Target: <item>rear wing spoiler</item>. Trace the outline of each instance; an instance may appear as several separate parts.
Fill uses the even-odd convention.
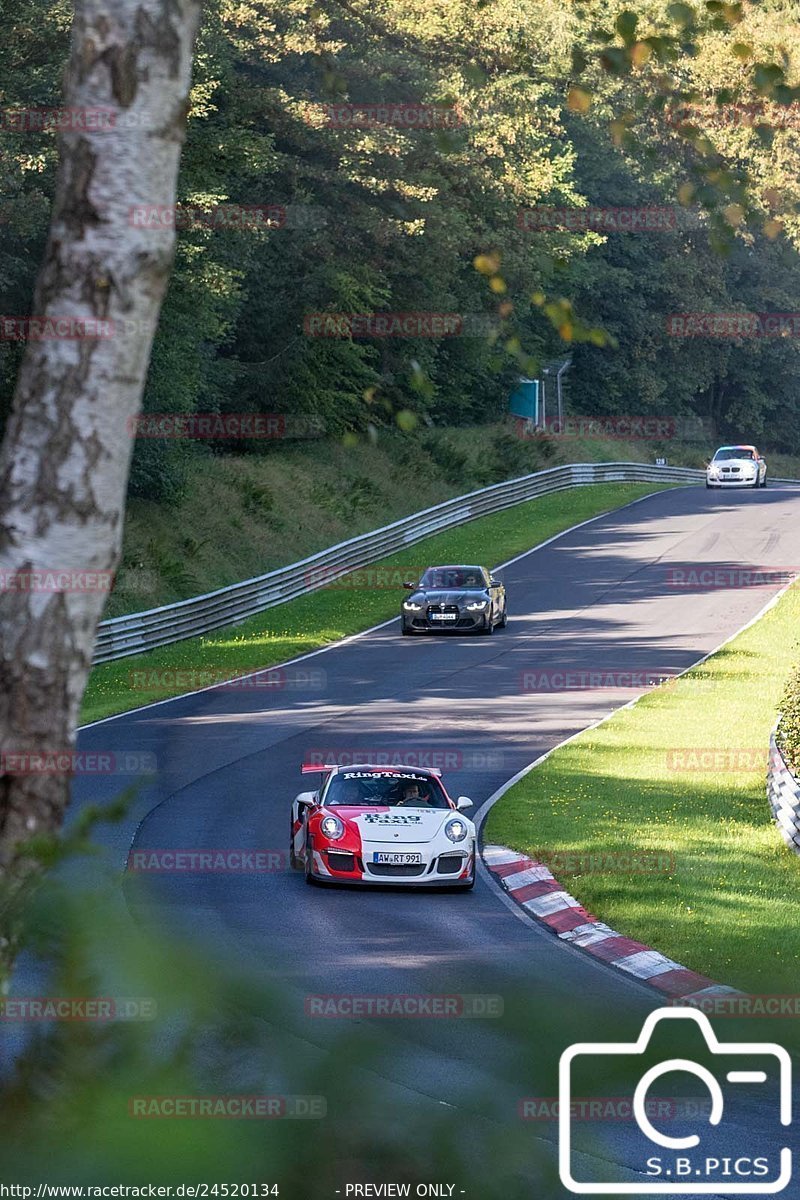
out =
[[[320,773],[330,772],[339,768],[343,764],[325,764],[303,763],[301,767],[301,774]],[[402,774],[404,769],[412,771],[416,769],[412,766],[406,767],[399,765],[384,766],[380,764],[366,764],[351,764],[357,766],[373,767],[377,770],[386,770]],[[441,768],[425,767],[420,769],[430,775],[440,778],[442,774]]]

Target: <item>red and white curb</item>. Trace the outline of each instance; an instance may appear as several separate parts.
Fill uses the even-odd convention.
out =
[[[588,912],[555,878],[546,866],[506,847],[491,845],[484,847],[482,857],[488,869],[511,897],[530,915],[549,928],[554,935],[609,965],[634,977],[672,998],[700,1006],[705,998],[741,994],[738,989],[720,984],[673,961],[654,949],[620,934]]]

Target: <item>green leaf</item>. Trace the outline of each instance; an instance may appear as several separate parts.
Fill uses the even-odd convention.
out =
[[[667,13],[671,20],[682,27],[686,28],[694,24],[696,14],[693,8],[680,0],[675,0],[675,2],[669,4],[667,8]]]
[[[636,13],[630,10],[624,10],[617,18],[615,22],[615,28],[617,32],[629,46],[636,40],[636,34],[638,19]]]

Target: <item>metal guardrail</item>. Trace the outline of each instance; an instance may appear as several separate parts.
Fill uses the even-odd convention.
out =
[[[800,782],[789,769],[773,732],[770,741],[770,747],[767,783],[767,794],[774,821],[788,847],[796,853],[800,855]]]
[[[379,529],[345,541],[292,564],[209,593],[161,607],[103,621],[98,628],[94,658],[96,664],[144,652],[240,622],[271,607],[322,588],[343,575],[377,561],[436,532],[502,510],[534,498],[576,486],[607,482],[702,483],[705,471],[635,463],[583,463],[555,467],[486,487],[418,512]]]

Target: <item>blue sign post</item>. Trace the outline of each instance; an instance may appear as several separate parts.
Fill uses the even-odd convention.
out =
[[[532,423],[535,428],[539,423],[539,380],[520,377],[517,388],[510,396],[509,406],[511,414]]]

